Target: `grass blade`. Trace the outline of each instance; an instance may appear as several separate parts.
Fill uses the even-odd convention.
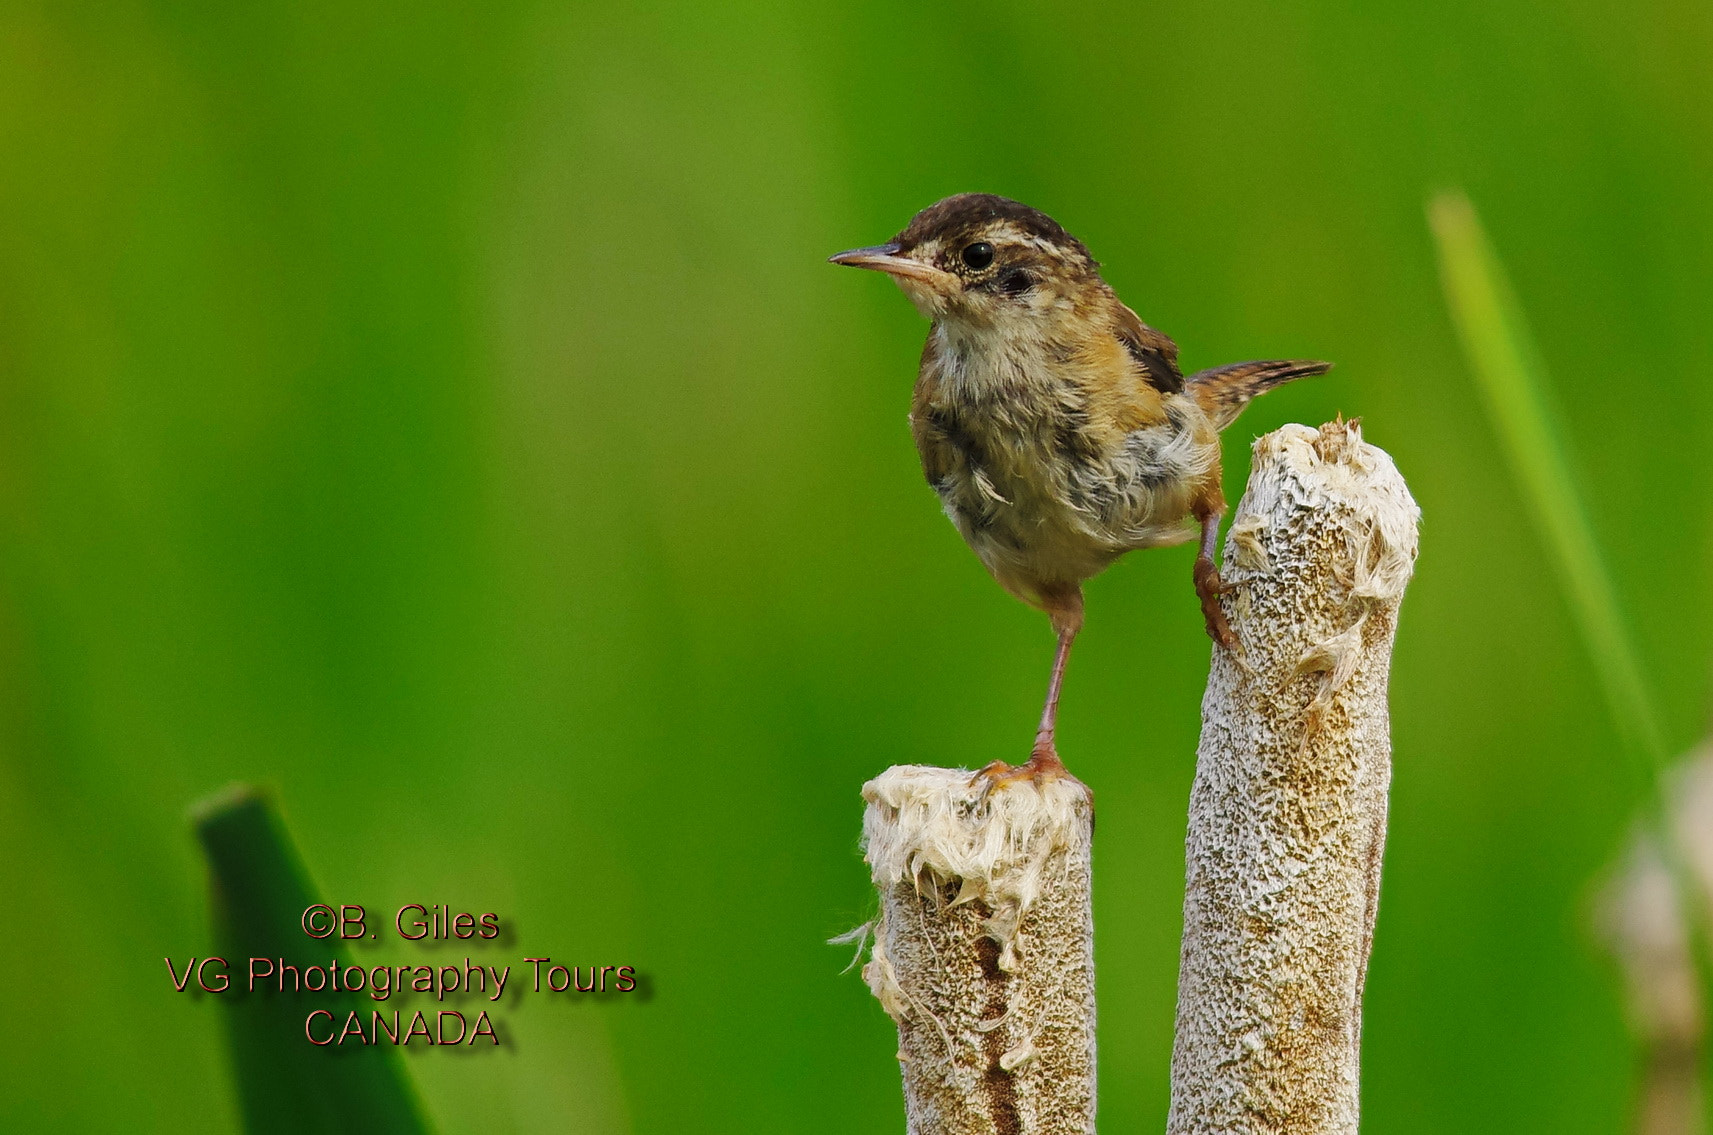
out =
[[[399,1059],[390,1044],[317,1047],[304,1038],[304,1021],[311,1009],[328,1008],[340,1025],[350,1010],[363,1008],[356,993],[300,995],[243,991],[250,957],[267,958],[300,968],[350,963],[336,939],[313,941],[300,928],[304,909],[319,901],[273,802],[255,790],[239,785],[197,806],[194,821],[210,867],[217,948],[230,964],[232,988],[219,999],[227,1004],[228,1036],[245,1130],[251,1135],[309,1132],[427,1135],[429,1128]]]
[[[1467,197],[1448,191],[1430,201],[1429,214],[1449,310],[1510,463],[1549,550],[1633,768],[1646,785],[1643,800],[1646,825],[1654,834],[1673,882],[1704,1007],[1713,991],[1713,950],[1709,950],[1709,911],[1672,818],[1667,779],[1669,754],[1657,710],[1571,472],[1561,429],[1549,405],[1546,371],[1502,267]],[[1708,1126],[1713,1130],[1713,1050],[1703,1050],[1701,1075]]]
[[[1511,465],[1524,491],[1587,646],[1618,729],[1632,755],[1645,760],[1651,779],[1663,772],[1669,755],[1649,688],[1624,623],[1609,576],[1576,489],[1557,422],[1546,397],[1547,375],[1509,283],[1469,201],[1461,193],[1444,193],[1432,200],[1429,212],[1450,312]]]

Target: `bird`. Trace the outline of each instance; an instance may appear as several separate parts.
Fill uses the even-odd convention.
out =
[[[1001,588],[1047,615],[1057,639],[1047,692],[1030,757],[1018,766],[997,760],[975,775],[993,786],[1025,781],[1041,784],[1068,774],[1054,744],[1059,701],[1071,647],[1084,622],[1083,583],[1132,550],[1177,544],[1201,537],[1192,575],[1207,632],[1219,650],[1239,647],[1218,599],[1228,589],[1214,561],[1220,523],[1227,506],[1222,487],[1220,434],[1254,397],[1280,384],[1329,371],[1331,363],[1303,360],[1251,361],[1182,375],[1176,343],[1121,302],[1084,244],[1044,212],[996,194],[963,192],[922,209],[890,242],[836,253],[830,263],[885,273],[931,323],[912,396],[909,423],[924,475],[960,534]]]

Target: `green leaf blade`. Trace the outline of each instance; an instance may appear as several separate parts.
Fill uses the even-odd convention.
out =
[[[1565,592],[1625,747],[1644,764],[1650,781],[1665,769],[1669,754],[1657,711],[1586,512],[1575,488],[1563,432],[1547,396],[1546,370],[1503,269],[1468,199],[1458,192],[1435,196],[1429,209],[1448,306],[1488,410]]]
[[[351,962],[337,939],[313,940],[300,929],[304,909],[320,901],[281,817],[269,797],[242,785],[222,792],[194,809],[195,826],[209,865],[216,947],[230,964],[231,988],[219,998],[226,1004],[229,1047],[245,1131],[252,1135],[292,1135],[303,1132],[429,1135],[430,1129],[400,1060],[390,1044],[315,1046],[305,1037],[305,1016],[323,1007],[334,1014],[330,1029],[339,1029],[350,1011],[368,1012],[359,994],[324,992],[300,996],[263,989],[247,993],[248,958],[265,958],[303,968]]]

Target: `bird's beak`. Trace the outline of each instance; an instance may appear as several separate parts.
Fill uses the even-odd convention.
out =
[[[884,245],[857,249],[841,252],[829,258],[830,263],[882,271],[895,277],[918,281],[941,288],[957,280],[954,275],[917,259],[899,255],[900,247],[896,242]]]

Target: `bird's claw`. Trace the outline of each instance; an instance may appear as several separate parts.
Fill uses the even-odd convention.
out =
[[[1206,630],[1210,638],[1225,649],[1234,653],[1238,650],[1240,644],[1216,598],[1202,598],[1202,608]]]
[[[1237,585],[1223,581],[1217,569],[1210,560],[1198,559],[1195,566],[1194,579],[1207,633],[1215,642],[1229,651],[1236,652],[1239,646],[1239,641],[1230,626],[1219,600],[1219,596],[1235,591]]]
[[[1039,786],[1070,775],[1051,744],[1037,744],[1028,761],[1021,765],[1015,766],[996,760],[974,774],[970,783],[972,787],[984,782],[983,795],[1019,782],[1027,782]]]

